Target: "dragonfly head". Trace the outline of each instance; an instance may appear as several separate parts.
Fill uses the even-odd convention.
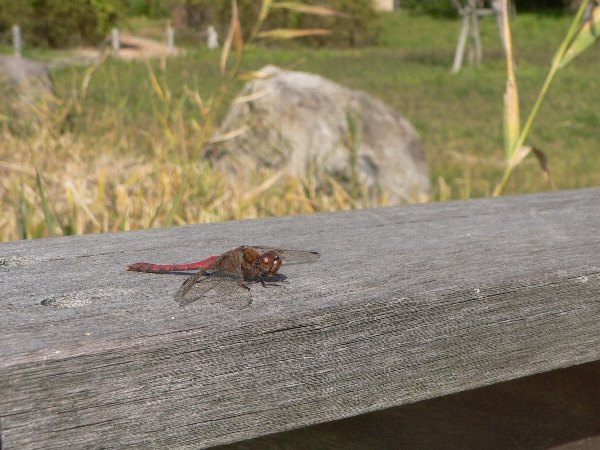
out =
[[[273,252],[266,252],[260,256],[259,262],[260,264],[260,268],[262,275],[273,275],[278,271],[281,266],[282,262],[281,258]]]

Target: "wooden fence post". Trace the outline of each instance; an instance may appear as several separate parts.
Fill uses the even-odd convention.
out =
[[[119,32],[118,28],[113,28],[111,32],[111,38],[112,46],[114,54],[115,57],[119,57],[120,45],[120,39]]]
[[[472,64],[474,61],[476,65],[481,65],[482,55],[482,50],[479,27],[478,8],[480,6],[476,0],[469,0],[469,6],[471,17],[471,38],[472,42],[470,47],[469,56],[469,62]]]
[[[466,45],[467,37],[470,33],[471,39],[471,44],[469,47],[469,59],[471,63],[475,62],[478,66],[481,62],[482,58],[482,50],[479,27],[479,17],[495,14],[497,22],[499,23],[501,10],[497,9],[497,1],[492,1],[492,8],[483,8],[483,2],[476,0],[467,0],[463,6],[459,0],[451,0],[462,19],[462,25],[460,34],[454,59],[452,72],[457,73],[461,68]],[[500,38],[503,39],[502,30],[500,27]]]
[[[462,25],[458,43],[454,59],[453,68],[452,72],[457,73],[460,69],[462,65],[462,61],[464,53],[468,31],[469,25],[469,15],[461,13],[462,17]]]
[[[22,57],[22,42],[21,29],[19,25],[13,25],[12,29],[13,37],[13,43],[15,51],[15,56],[20,57],[18,58]]]
[[[167,29],[167,45],[168,49],[167,52],[168,56],[172,56],[174,53],[174,31],[173,27],[169,26]]]
[[[207,47],[211,50],[212,50],[218,47],[218,35],[214,27],[212,25],[208,27],[207,34]]]

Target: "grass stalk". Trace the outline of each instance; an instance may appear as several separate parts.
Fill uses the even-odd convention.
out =
[[[36,183],[39,191],[45,222],[48,232],[51,237],[55,237],[56,236],[53,219],[50,210],[46,197],[45,191],[40,177],[39,172],[36,167]]]
[[[290,69],[294,61],[303,61],[301,68],[381,98],[407,117],[419,132],[429,160],[437,200],[489,196],[505,170],[509,155],[488,156],[499,147],[501,138],[490,116],[497,115],[497,100],[505,87],[506,71],[500,46],[489,48],[497,42],[483,43],[490,56],[475,75],[467,70],[459,78],[449,73],[457,23],[429,17],[395,13],[383,16],[389,43],[378,47],[355,49],[256,48],[243,52],[243,62],[234,78],[229,77],[237,62],[233,46],[225,75],[219,75],[219,55],[194,47],[188,56],[166,59],[167,69],[151,62],[162,99],[144,62],[134,61],[127,63],[111,58],[94,67],[67,65],[52,69],[56,104],[50,109],[37,104],[33,113],[17,101],[14,91],[1,92],[0,113],[0,236],[3,241],[49,237],[51,228],[56,235],[93,233],[171,225],[328,211],[386,205],[386,191],[343,183],[330,183],[317,162],[312,164],[306,177],[278,176],[278,172],[264,167],[245,180],[231,180],[200,161],[232,92],[246,73],[254,77],[260,73],[245,70],[270,63]],[[546,108],[541,134],[546,151],[553,154],[553,175],[562,188],[598,187],[600,145],[597,138],[600,114],[595,96],[600,49],[593,45],[584,64],[579,64],[565,77],[553,76],[553,95],[545,98],[561,107]],[[525,61],[529,75],[544,80],[548,73],[547,61],[552,60],[566,30],[572,25],[572,17],[552,17],[521,14],[510,21],[515,35],[525,36],[515,44],[520,58]],[[535,192],[546,187],[545,179],[538,176],[533,157],[520,162],[519,183],[508,183],[505,193]],[[496,24],[484,18],[481,34],[495,37]],[[518,93],[536,99],[539,89],[523,85]],[[550,49],[539,48],[538,43],[554,39]],[[590,91],[573,102],[573,91]],[[575,52],[570,45],[561,65]],[[410,26],[416,34],[396,33]],[[222,81],[232,80],[224,89]],[[212,107],[221,104],[219,113]]]
[[[548,91],[549,87],[562,63],[568,48],[580,27],[582,16],[590,0],[583,0],[576,14],[566,35],[553,58],[552,63],[547,75],[525,124],[515,142],[511,142],[507,152],[509,156],[506,167],[501,180],[494,189],[493,196],[497,196],[501,195],[512,172],[523,158],[521,150],[530,131],[534,120],[545,97]],[[510,36],[510,27],[508,23],[508,16],[506,8],[506,1],[503,1],[504,9],[505,34],[507,41],[507,67],[509,84],[514,77],[512,54],[512,46]]]
[[[189,177],[189,172],[185,169],[185,171],[171,207],[165,218],[163,222],[163,226],[168,227],[172,225],[176,212],[180,205],[186,189]]]

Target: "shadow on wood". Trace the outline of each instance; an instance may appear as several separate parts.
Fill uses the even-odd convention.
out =
[[[276,434],[225,446],[212,447],[215,450],[396,450],[400,449],[423,450],[597,450],[600,446],[600,361],[597,361],[446,396],[341,420]]]

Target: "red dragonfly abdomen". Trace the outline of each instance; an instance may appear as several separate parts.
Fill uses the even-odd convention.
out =
[[[140,262],[141,263],[135,263],[127,266],[126,270],[150,273],[169,273],[190,270],[201,270],[206,268],[211,263],[217,259],[220,255],[215,255],[200,261],[187,264],[168,264],[164,265]]]

